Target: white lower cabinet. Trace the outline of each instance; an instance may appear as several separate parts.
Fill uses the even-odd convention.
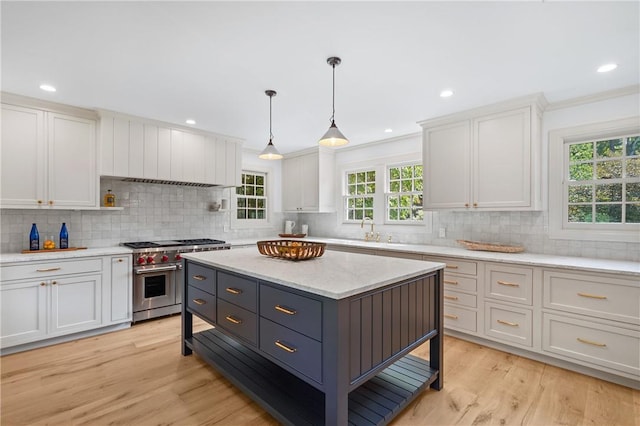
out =
[[[533,325],[532,316],[532,310],[489,302],[485,302],[485,312],[484,316],[485,320],[484,331],[485,335],[500,341],[531,347],[533,343],[533,336],[532,329]]]

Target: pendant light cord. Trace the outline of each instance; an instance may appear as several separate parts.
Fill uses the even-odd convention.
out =
[[[333,73],[332,86],[332,115],[330,120],[332,124],[333,122],[334,124],[335,106],[335,64],[332,64]]]
[[[271,143],[273,138],[272,129],[272,96],[269,96],[270,100],[270,129],[269,133],[270,135],[269,142]]]

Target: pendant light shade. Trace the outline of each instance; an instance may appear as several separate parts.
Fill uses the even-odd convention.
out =
[[[335,67],[341,63],[341,59],[337,57],[331,57],[327,59],[327,63],[332,66],[333,72],[333,82],[332,105],[332,115],[330,119],[331,124],[328,130],[319,141],[320,145],[333,147],[345,145],[349,142],[336,126],[334,117],[335,115]]]
[[[273,143],[272,124],[272,97],[278,93],[273,90],[266,90],[265,93],[269,98],[270,111],[269,120],[269,141],[265,149],[260,153],[259,158],[269,160],[275,160],[282,159],[283,155],[278,152]]]

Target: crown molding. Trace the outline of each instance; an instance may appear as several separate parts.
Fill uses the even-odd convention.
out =
[[[640,93],[640,84],[628,86],[597,93],[595,94],[578,97],[550,103],[544,111],[550,111],[578,106],[582,105],[606,100],[624,96],[632,95]]]

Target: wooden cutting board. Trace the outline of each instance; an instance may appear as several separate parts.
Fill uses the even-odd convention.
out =
[[[31,253],[40,253],[61,252],[70,251],[83,250],[88,248],[86,247],[69,247],[71,248],[63,249],[51,249],[31,250],[23,250],[20,252],[24,254]]]

